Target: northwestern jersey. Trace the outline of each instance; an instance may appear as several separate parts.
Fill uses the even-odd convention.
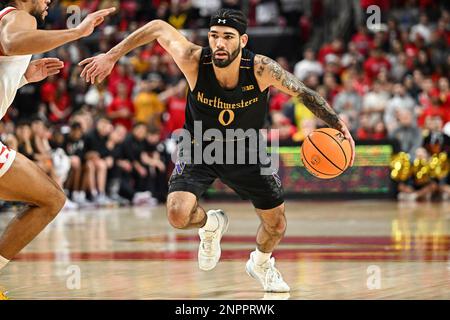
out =
[[[203,48],[200,57],[197,82],[193,91],[189,90],[186,109],[186,118],[184,127],[193,135],[194,129],[194,121],[202,121],[202,131],[213,128],[219,129],[225,137],[225,129],[241,129],[246,130],[251,128],[257,130],[263,128],[268,111],[268,89],[262,92],[260,90],[254,72],[254,58],[255,54],[243,47],[239,75],[239,82],[235,88],[229,90],[221,87],[216,77],[213,67],[212,56],[212,52],[210,48]]]
[[[20,82],[26,71],[30,62],[32,55],[8,56],[4,56],[0,50],[0,119],[4,116],[15,97],[16,93],[20,86]],[[12,7],[8,7],[0,11],[0,19],[7,14],[16,9]]]

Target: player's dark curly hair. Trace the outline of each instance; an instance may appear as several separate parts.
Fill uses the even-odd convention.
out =
[[[237,10],[233,9],[227,9],[221,8],[210,18],[215,19],[215,18],[220,19],[230,19],[234,20],[240,24],[244,25],[246,30],[248,25],[248,21],[247,18],[242,11]]]

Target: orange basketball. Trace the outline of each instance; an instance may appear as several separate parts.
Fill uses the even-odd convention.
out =
[[[330,179],[338,176],[344,172],[349,167],[352,152],[350,142],[346,139],[340,131],[330,128],[322,128],[314,131],[304,140],[301,150],[302,160],[305,167],[310,173],[319,178],[324,179]]]

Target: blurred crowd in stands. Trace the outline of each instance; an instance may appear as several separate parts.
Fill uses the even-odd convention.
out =
[[[330,2],[323,0],[170,0],[80,1],[53,1],[45,27],[51,29],[65,28],[70,5],[78,5],[84,14],[110,6],[120,8],[94,34],[95,41],[77,41],[46,54],[63,60],[65,65],[61,73],[42,82],[22,87],[8,113],[0,123],[0,140],[33,160],[66,190],[70,200],[66,207],[73,208],[94,205],[152,205],[166,201],[167,178],[171,171],[170,153],[175,149],[170,133],[183,126],[187,86],[182,74],[172,59],[157,42],[139,48],[120,60],[109,78],[102,83],[90,85],[80,77],[81,69],[77,64],[85,58],[107,51],[125,36],[145,23],[156,18],[166,20],[178,29],[194,29],[189,36],[191,41],[206,46],[206,39],[200,38],[194,30],[207,27],[210,15],[220,7],[242,9],[249,14],[249,26],[277,26],[297,28],[302,32],[315,23],[302,10],[306,1],[318,11]],[[383,14],[382,23],[370,28],[364,23],[355,27],[353,33],[333,39],[316,47],[305,45],[302,57],[272,57],[307,85],[321,94],[347,124],[357,141],[391,139],[398,142],[398,151],[405,151],[413,160],[418,152],[426,157],[439,152],[448,152],[450,147],[450,12],[443,1],[379,1],[359,1],[359,8],[363,13],[370,4],[379,4]],[[293,98],[275,89],[271,89],[268,126],[278,129],[282,142],[299,143],[313,130],[323,125],[298,98]],[[415,193],[414,187],[408,186],[402,192]]]

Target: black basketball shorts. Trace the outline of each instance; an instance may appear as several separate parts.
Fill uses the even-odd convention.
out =
[[[213,182],[218,178],[238,194],[240,198],[246,200],[250,199],[255,208],[265,210],[271,209],[281,205],[284,201],[283,191],[280,178],[276,172],[269,175],[261,175],[261,164],[214,164],[210,165],[204,164],[190,164],[178,161],[169,180],[169,193],[176,191],[186,191],[195,194],[197,198],[200,198]]]

